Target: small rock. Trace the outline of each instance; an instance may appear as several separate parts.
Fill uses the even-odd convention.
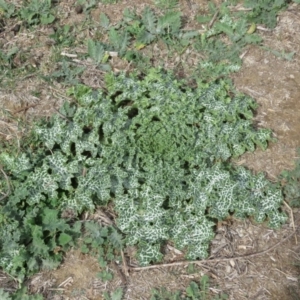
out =
[[[20,30],[21,27],[20,24],[16,24],[11,30],[15,33],[13,34],[17,34]]]
[[[75,8],[75,10],[77,14],[81,14],[83,11],[83,6],[81,5],[77,5]]]

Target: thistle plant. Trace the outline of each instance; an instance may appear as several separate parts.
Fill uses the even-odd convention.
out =
[[[209,243],[214,236],[213,228],[217,220],[221,220],[234,213],[236,217],[253,216],[256,222],[267,221],[270,227],[279,227],[287,218],[279,209],[283,199],[280,188],[266,179],[263,174],[254,175],[243,167],[232,166],[229,161],[231,157],[237,157],[248,151],[254,151],[258,145],[265,150],[271,138],[271,131],[267,129],[255,129],[252,123],[253,111],[258,105],[250,97],[234,92],[229,84],[221,80],[211,84],[198,82],[197,88],[190,88],[185,81],[179,81],[170,73],[157,69],[151,69],[146,75],[106,75],[106,90],[95,91],[85,86],[77,85],[68,92],[76,100],[72,103],[65,103],[58,113],[50,119],[37,124],[32,133],[30,146],[22,154],[14,156],[4,151],[0,156],[0,162],[9,179],[11,193],[2,206],[3,215],[0,239],[1,265],[6,271],[10,271],[2,257],[9,250],[4,246],[3,233],[10,226],[14,226],[15,233],[22,224],[22,214],[16,224],[3,221],[9,215],[6,208],[14,205],[15,210],[21,209],[26,216],[25,208],[33,211],[44,203],[48,203],[60,213],[67,210],[79,215],[86,210],[93,211],[96,206],[106,206],[110,203],[117,214],[116,225],[125,237],[125,245],[134,245],[138,247],[137,257],[141,265],[162,260],[161,245],[171,240],[177,248],[185,251],[187,259],[207,258]],[[8,189],[8,181],[3,179],[0,183],[3,190]],[[66,224],[55,230],[68,234]],[[20,243],[27,244],[21,239],[16,239]],[[6,235],[8,239],[14,237]]]

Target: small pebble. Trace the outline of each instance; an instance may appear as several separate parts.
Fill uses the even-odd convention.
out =
[[[231,272],[231,268],[228,264],[226,267],[226,273],[230,274],[229,273]]]
[[[12,29],[12,31],[15,33],[13,34],[17,34],[19,31],[21,27],[20,24],[16,24]]]
[[[81,5],[77,5],[75,8],[75,10],[77,14],[81,14],[83,11],[83,6]]]

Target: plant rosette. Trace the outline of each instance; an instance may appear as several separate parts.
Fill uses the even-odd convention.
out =
[[[248,151],[254,151],[257,145],[265,149],[271,138],[271,131],[267,129],[254,129],[252,123],[253,111],[257,106],[254,100],[243,94],[233,93],[232,87],[222,80],[210,84],[198,82],[198,88],[191,89],[185,81],[179,81],[170,73],[157,69],[152,69],[145,75],[110,74],[106,76],[106,91],[95,91],[85,86],[77,85],[68,92],[76,99],[75,103],[65,103],[58,114],[53,116],[50,121],[42,122],[35,127],[33,137],[33,151],[14,157],[2,152],[0,159],[10,177],[13,192],[6,202],[18,196],[31,207],[38,206],[41,202],[54,201],[58,211],[71,210],[78,214],[86,210],[92,210],[97,206],[105,206],[111,201],[117,215],[116,224],[120,231],[126,235],[125,245],[138,245],[137,258],[142,266],[162,259],[161,246],[167,241],[173,241],[176,248],[185,250],[187,259],[207,258],[209,243],[214,236],[213,227],[217,221],[226,218],[231,212],[241,219],[252,215],[257,222],[268,221],[269,226],[276,228],[286,221],[286,215],[279,210],[283,200],[280,187],[268,181],[263,174],[254,175],[243,167],[234,167],[229,162],[230,158],[239,156]],[[20,194],[26,189],[26,197]]]

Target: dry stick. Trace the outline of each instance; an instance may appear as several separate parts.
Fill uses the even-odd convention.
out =
[[[6,129],[9,131],[9,134],[1,132],[0,131],[0,135],[4,136],[6,140],[7,140],[11,139],[12,133],[11,133],[9,128]],[[1,124],[1,119],[0,122]]]
[[[125,278],[129,277],[128,266],[125,257],[124,253],[121,249],[122,264],[122,268],[123,272],[118,268],[118,266],[114,260],[113,263],[113,264],[115,268],[120,276],[123,283],[125,286],[127,283],[127,279]],[[118,229],[113,223],[110,219],[109,215],[105,212],[101,210],[100,213],[100,219],[104,220],[104,222],[105,222],[112,226],[117,230]],[[102,213],[102,217],[101,215]],[[104,215],[104,219],[103,217]]]
[[[0,123],[6,126],[7,131],[9,131],[9,134],[12,135],[13,135],[13,132],[16,132],[16,126],[14,125],[12,125],[6,121],[2,121],[0,118]],[[4,135],[9,136],[8,134],[5,134],[1,133]]]
[[[58,288],[62,287],[66,287],[70,285],[70,283],[71,285],[73,281],[73,277],[69,276],[71,277],[69,277],[64,281],[61,283],[60,284],[58,287]]]
[[[37,104],[34,104],[28,105],[25,107],[12,112],[14,114],[15,114],[19,113],[23,111],[27,111],[29,108],[33,108],[37,106],[38,104],[39,106],[38,102]]]
[[[0,135],[5,136],[3,137],[8,137],[9,135],[4,133],[0,131]]]
[[[0,123],[2,123],[6,125],[7,126],[7,130],[12,134],[10,135],[13,135],[10,130],[14,131],[13,132],[16,136],[18,145],[18,149],[20,149],[20,143],[18,135],[18,131],[14,128],[12,127],[17,127],[9,124],[10,123],[8,123],[4,121],[3,122],[0,118]],[[4,110],[7,111],[8,111],[11,116],[13,114],[8,110]]]
[[[287,201],[283,201],[287,208],[289,209],[291,218],[292,225],[294,232],[296,231],[295,226],[293,212],[291,208],[286,202]],[[297,236],[295,234],[295,243],[298,244],[297,240]]]
[[[50,87],[52,91],[53,96],[59,99],[63,98],[69,100],[67,101],[71,101],[72,99],[72,98],[67,96],[61,92],[59,90],[52,87]],[[55,104],[56,106],[56,102],[57,102],[56,100]]]
[[[129,276],[128,267],[124,254],[124,253],[121,249],[121,253],[123,265],[123,271],[126,277],[127,277]]]
[[[216,20],[219,13],[218,9],[213,16],[207,27],[209,30],[211,28]]]
[[[54,109],[57,113],[60,117],[61,115],[61,117],[69,122],[71,122],[71,120],[60,112],[59,110],[54,107]]]
[[[254,9],[250,8],[238,7],[232,7],[228,6],[228,7],[231,13],[232,12],[247,11],[251,11]]]
[[[9,192],[7,194],[3,193],[0,193],[4,195],[4,196],[0,198],[0,202],[1,201],[7,197],[8,197],[11,191],[10,184],[8,177],[5,172],[4,172],[2,168],[0,168],[0,170],[3,174],[7,183],[8,188]]]
[[[121,270],[119,268],[116,262],[114,260],[112,263],[115,270],[116,270],[119,275],[124,286],[128,285],[127,284],[127,280],[125,276]]]
[[[171,267],[181,265],[186,265],[191,263],[194,264],[200,265],[204,265],[208,263],[222,262],[227,261],[239,259],[244,259],[257,256],[262,255],[272,250],[278,246],[292,237],[296,232],[297,231],[294,231],[291,233],[286,237],[282,240],[267,249],[262,251],[249,254],[247,254],[239,256],[226,258],[217,258],[205,260],[187,261],[181,261],[172,263],[164,264],[153,265],[144,267],[130,267],[130,270],[135,271],[165,267]]]

